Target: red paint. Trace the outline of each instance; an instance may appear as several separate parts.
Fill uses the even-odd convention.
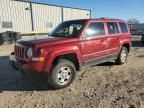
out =
[[[117,19],[107,19],[101,18],[103,19],[90,19],[86,20],[86,22],[82,31],[80,32],[78,37],[72,38],[51,38],[39,40],[30,41],[26,42],[26,41],[20,43],[28,47],[33,47],[34,51],[34,56],[39,57],[45,57],[45,60],[40,62],[36,61],[38,62],[31,61],[31,59],[24,58],[23,61],[25,61],[25,63],[23,66],[24,69],[31,69],[40,72],[49,72],[52,66],[52,64],[55,58],[62,55],[72,53],[76,54],[77,57],[79,61],[79,63],[82,63],[89,60],[105,56],[106,55],[115,53],[119,53],[120,50],[122,45],[125,44],[129,44],[127,45],[131,46],[131,35],[129,30],[129,32],[124,34],[122,33],[121,32],[119,25],[118,26],[120,33],[115,35],[109,35],[108,33],[108,29],[106,23],[107,22],[124,22],[124,21]],[[86,29],[91,22],[103,22],[104,24],[105,31],[105,35],[97,37],[89,38],[85,39],[84,37],[84,33]],[[20,60],[17,58],[16,56],[17,60]]]

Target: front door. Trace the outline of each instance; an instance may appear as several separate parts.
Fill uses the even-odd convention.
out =
[[[93,60],[99,59],[104,57],[107,56],[108,39],[105,35],[105,26],[104,22],[90,22],[88,26],[85,31],[84,36],[82,36],[86,39],[83,39],[83,44],[82,42],[83,48],[83,58],[84,62],[87,62]]]

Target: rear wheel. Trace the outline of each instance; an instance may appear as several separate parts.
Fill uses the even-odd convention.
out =
[[[144,35],[142,35],[141,41],[144,46]]]
[[[57,89],[63,88],[68,86],[74,81],[76,74],[76,69],[74,65],[71,61],[64,59],[60,59],[60,61],[59,59],[55,65],[54,65],[52,70],[49,76],[49,82],[51,86]]]
[[[126,47],[122,47],[118,57],[116,61],[116,63],[120,65],[125,63],[127,59],[128,53],[128,51]]]

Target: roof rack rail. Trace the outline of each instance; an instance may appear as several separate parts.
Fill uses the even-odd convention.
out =
[[[113,19],[115,18],[106,17],[102,17],[99,19]]]
[[[106,17],[102,17],[99,19],[105,19],[116,20],[122,20],[117,18],[112,18],[108,17],[110,18]]]

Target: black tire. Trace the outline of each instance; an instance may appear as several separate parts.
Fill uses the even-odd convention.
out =
[[[59,89],[64,88],[68,86],[74,81],[76,74],[76,69],[74,65],[71,61],[64,59],[59,59],[55,65],[53,67],[48,77],[48,81],[51,86],[55,89]],[[64,73],[66,73],[64,71],[65,71],[67,71],[67,77],[71,77],[69,79],[67,78],[64,79],[65,76],[66,77]],[[63,78],[64,80],[65,82],[62,83],[62,82]],[[63,69],[65,70],[63,71],[64,72],[60,71]],[[65,81],[66,79],[69,81]],[[59,77],[61,78],[58,78]]]
[[[127,61],[127,57],[128,57],[128,49],[126,47],[122,47],[117,59],[116,62],[118,65],[121,65],[124,64]],[[125,54],[125,57],[123,56],[123,53]],[[124,52],[125,52],[125,53]],[[123,57],[123,58],[122,58]]]
[[[141,39],[142,45],[144,45],[144,36],[143,34]]]
[[[1,33],[0,34],[0,45],[3,45],[4,43],[3,37]]]

